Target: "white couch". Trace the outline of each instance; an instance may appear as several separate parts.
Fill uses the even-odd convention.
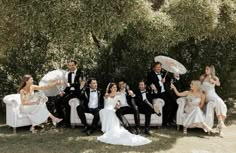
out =
[[[32,125],[32,124],[27,115],[27,114],[22,113],[20,110],[21,99],[20,98],[20,94],[12,94],[5,96],[3,99],[3,101],[6,105],[6,124],[11,127],[13,128],[13,132],[16,133],[16,128],[19,127]],[[45,102],[49,99],[45,96],[41,97],[37,96],[42,94],[42,93],[37,92],[40,94],[35,94],[35,95],[42,99],[39,100],[43,100],[41,101]]]
[[[182,125],[183,125],[183,123],[186,117],[186,114],[184,112],[184,108],[186,104],[187,100],[186,97],[182,97],[177,99],[178,108],[176,116],[176,120],[177,128],[179,131],[179,126]],[[211,101],[209,102],[207,102],[205,109],[204,107],[205,123],[212,128],[214,124],[214,115],[215,103]]]
[[[80,103],[79,99],[75,98],[74,98],[69,101],[69,105],[71,106],[71,110],[70,119],[72,128],[76,126],[82,126],[81,120],[79,119],[76,108],[80,105]],[[150,126],[161,126],[162,124],[162,115],[160,117],[155,114],[152,114],[151,117],[151,122]],[[134,115],[130,114],[126,114],[125,116],[130,124],[133,125],[135,124],[134,117]],[[88,124],[91,124],[93,119],[93,115],[88,113],[85,113]],[[162,109],[165,103],[162,99],[158,99],[157,102],[158,105],[160,109],[161,113],[162,113]],[[144,114],[140,114],[140,124],[143,126],[145,122],[145,116]]]

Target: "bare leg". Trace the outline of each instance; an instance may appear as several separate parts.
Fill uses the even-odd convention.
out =
[[[188,128],[184,127],[183,132],[184,135],[187,135],[187,129]]]

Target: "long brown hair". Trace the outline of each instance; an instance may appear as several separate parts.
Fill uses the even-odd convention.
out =
[[[28,75],[24,75],[18,89],[18,94],[22,88],[23,89],[26,85],[26,83],[31,77],[32,79],[32,76],[27,74]]]
[[[107,87],[107,93],[111,94],[109,93],[111,93],[111,88],[117,84],[114,83],[109,83]]]

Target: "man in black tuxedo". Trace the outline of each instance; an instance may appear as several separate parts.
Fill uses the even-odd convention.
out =
[[[67,73],[65,77],[67,78],[67,86],[57,97],[56,107],[56,111],[58,115],[59,118],[64,118],[64,122],[66,127],[70,127],[70,111],[71,109],[68,102],[69,102],[70,99],[73,98],[77,97],[79,91],[80,92],[83,87],[81,87],[82,83],[80,86],[80,72],[81,71],[77,70],[77,62],[73,60],[72,60],[68,62],[67,66],[69,71]]]
[[[97,128],[99,120],[100,120],[99,113],[99,112],[104,106],[104,100],[103,95],[100,90],[97,89],[97,80],[94,78],[90,78],[88,81],[89,88],[86,88],[83,93],[82,91],[80,96],[81,104],[77,107],[77,111],[79,118],[80,118],[83,125],[84,125],[84,130],[83,128],[82,132],[87,132],[87,136],[88,135],[92,134],[95,129]],[[89,129],[86,118],[85,113],[90,113],[94,116],[91,127]]]
[[[125,82],[126,81],[122,80],[118,82],[119,88],[119,93],[121,97],[121,101],[120,102],[121,104],[119,109],[117,109],[116,113],[121,122],[122,122],[123,126],[129,130],[131,131],[129,132],[134,132],[127,120],[124,116],[126,114],[134,114],[134,118],[136,127],[136,134],[139,134],[140,132],[140,120],[138,107],[135,102],[135,98],[130,96],[133,95],[133,92],[130,90],[125,87],[127,87]]]
[[[151,89],[152,90],[156,90],[157,92],[158,98],[160,98],[164,100],[165,102],[165,104],[163,108],[163,126],[169,126],[169,122],[171,121],[170,117],[170,113],[172,108],[171,104],[172,105],[169,97],[169,93],[167,92],[167,88],[171,88],[167,85],[166,81],[167,83],[170,79],[168,78],[168,74],[166,77],[165,75],[162,71],[162,64],[159,62],[155,62],[152,68],[152,71],[148,74],[147,79],[147,84]]]
[[[175,94],[174,90],[170,89],[168,90],[170,97],[171,103],[172,108],[170,113],[170,117],[172,124],[176,124],[176,114],[178,107],[177,100],[179,97]],[[172,81],[170,82],[169,85],[170,85],[171,82],[172,82],[178,90],[180,92],[184,91],[184,83],[182,79],[181,79],[179,74],[175,73],[175,75],[174,73],[170,80]]]
[[[136,104],[138,105],[138,109],[140,113],[145,114],[145,126],[144,133],[148,135],[151,135],[150,128],[151,115],[154,113],[155,113],[159,116],[161,115],[160,112],[154,112],[153,105],[153,101],[156,97],[157,99],[157,94],[155,92],[151,93],[151,91],[146,90],[146,85],[144,81],[145,80],[141,80],[140,82],[139,80],[139,88],[135,93],[135,95],[131,95],[135,97]]]

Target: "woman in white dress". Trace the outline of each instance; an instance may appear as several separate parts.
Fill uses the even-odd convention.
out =
[[[124,128],[122,127],[118,118],[115,113],[116,109],[119,109],[120,101],[121,96],[117,94],[117,87],[115,83],[111,83],[108,85],[107,92],[104,97],[105,99],[105,104],[104,109],[102,109],[99,113],[101,122],[102,130],[104,133],[103,135],[98,137],[97,139],[102,142],[110,144],[120,145],[131,146],[138,146],[147,144],[151,142],[151,140],[141,136],[132,134]]]
[[[181,97],[183,96],[187,98],[187,103],[184,109],[184,110],[187,115],[183,123],[184,129],[183,133],[186,134],[187,134],[187,128],[197,127],[202,128],[207,132],[213,132],[211,128],[204,122],[205,118],[201,109],[204,105],[205,100],[205,96],[201,90],[201,82],[197,80],[192,80],[190,86],[191,91],[185,91],[180,93],[173,84],[171,84],[171,88],[173,89],[177,96]]]
[[[52,120],[54,125],[57,123],[58,123],[63,120],[61,119],[57,118],[51,114],[50,113],[47,108],[45,102],[47,101],[40,100],[40,98],[35,97],[34,92],[34,90],[45,90],[61,83],[58,81],[53,82],[53,83],[46,86],[41,86],[33,85],[33,79],[31,75],[24,75],[23,79],[19,87],[18,91],[20,94],[21,100],[21,104],[20,108],[21,112],[27,114],[27,115],[32,123],[30,130],[32,133],[36,133],[36,132],[34,127],[46,121],[48,118],[49,116]]]
[[[206,96],[206,102],[212,101],[215,102],[215,111],[218,119],[218,123],[217,128],[219,129],[219,133],[221,134],[222,128],[226,127],[225,126],[224,121],[226,117],[227,112],[227,108],[224,101],[218,96],[215,90],[215,86],[220,86],[220,82],[218,77],[215,74],[215,68],[212,64],[211,66],[206,66],[205,70],[205,74],[200,77],[200,79],[202,83],[202,89],[204,92]]]

